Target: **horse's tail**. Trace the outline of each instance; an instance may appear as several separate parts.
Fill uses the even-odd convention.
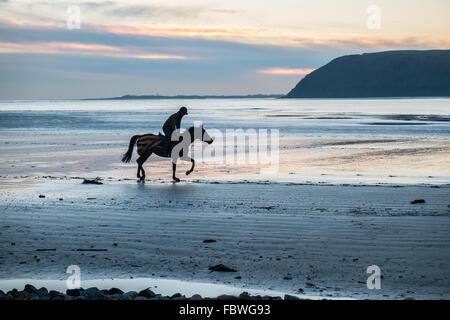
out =
[[[132,155],[134,146],[136,142],[141,136],[139,135],[134,135],[130,140],[128,151],[124,154],[122,158],[122,162],[128,163],[129,162],[130,162]]]

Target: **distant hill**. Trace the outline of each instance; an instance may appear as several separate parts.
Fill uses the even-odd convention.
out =
[[[433,50],[421,51],[409,50],[407,51],[390,51],[375,53],[367,53],[359,55],[350,55],[337,58],[306,76],[284,98],[346,98],[369,97],[411,97],[450,96],[450,50]]]
[[[239,99],[246,98],[250,99],[263,98],[279,98],[285,96],[281,94],[255,94],[253,95],[177,95],[173,96],[151,95],[126,95],[119,97],[102,98],[98,98],[84,99],[85,100],[130,100],[153,99]]]

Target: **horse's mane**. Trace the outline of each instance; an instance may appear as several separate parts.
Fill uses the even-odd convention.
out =
[[[191,135],[192,137],[194,133],[194,131],[196,128],[203,129],[202,126],[197,127],[193,126],[189,127],[186,131],[190,131],[189,132]],[[203,133],[203,130],[202,131]]]

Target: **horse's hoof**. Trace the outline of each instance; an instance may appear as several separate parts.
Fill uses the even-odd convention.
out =
[[[188,175],[193,172],[190,170],[186,172],[186,175]]]
[[[180,182],[180,179],[178,178],[173,178],[173,181],[176,182]]]

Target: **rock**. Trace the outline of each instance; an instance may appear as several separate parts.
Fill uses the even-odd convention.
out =
[[[38,290],[33,286],[29,284],[26,284],[24,288],[24,292],[25,291],[32,294],[36,294]]]
[[[86,297],[87,299],[92,300],[109,300],[105,293],[95,287],[91,287],[81,292],[81,295]]]
[[[53,295],[50,297],[50,300],[65,300],[65,295],[60,293]]]
[[[51,297],[52,296],[58,295],[62,293],[59,292],[54,290],[50,290],[48,295]]]
[[[48,291],[47,288],[43,287],[41,287],[41,288],[37,290],[37,293],[39,297],[45,296],[48,295]]]
[[[47,196],[43,195],[39,195],[39,198],[45,198]]]
[[[284,297],[284,300],[300,300],[300,298],[298,298],[298,297],[286,294]]]
[[[96,287],[91,287],[89,288],[84,290],[82,294],[85,295],[89,295],[98,293],[102,292]]]
[[[230,295],[228,295],[224,294],[226,295],[221,295],[215,298],[217,300],[238,300],[238,297]]]
[[[302,292],[303,294],[304,290],[303,288],[299,288],[298,291],[298,292]]]
[[[171,298],[172,299],[174,299],[179,298],[184,296],[179,293],[176,293],[172,295]]]
[[[15,299],[20,300],[29,300],[32,296],[32,294],[26,291],[19,291],[15,298]]]
[[[189,299],[192,300],[202,300],[202,299],[201,295],[197,294],[195,294]]]
[[[7,292],[7,295],[11,295],[14,299],[19,293],[19,292],[18,290],[14,288],[14,289],[11,290]]]
[[[137,295],[138,297],[138,293],[135,291],[130,291],[125,293],[124,293],[121,298],[121,300],[133,300]]]
[[[251,297],[248,292],[243,292],[239,295],[239,299],[242,300],[251,300]]]
[[[108,294],[110,295],[121,294],[121,296],[124,292],[121,290],[117,288],[112,288],[108,290]]]
[[[206,239],[202,241],[204,242],[202,243],[212,243],[217,241],[214,239]]]
[[[241,279],[243,278],[239,275],[234,277],[236,279]]]
[[[100,299],[102,298],[100,297],[105,295],[96,287],[91,287],[79,293],[89,299]]]
[[[133,299],[134,300],[147,300],[147,298],[143,296],[138,296]]]
[[[153,298],[157,295],[155,293],[148,288],[147,289],[140,291],[138,295],[141,296],[145,297],[146,298]]]
[[[230,268],[222,264],[218,264],[218,265],[211,266],[210,265],[209,270],[223,272],[237,272],[237,270]]]
[[[412,204],[425,203],[425,200],[423,199],[417,199],[410,202]]]
[[[89,180],[91,179],[84,179],[83,184],[91,184],[102,185],[103,183],[97,179]]]
[[[67,289],[66,292],[67,295],[71,296],[76,297],[80,296],[83,291],[82,289]]]

